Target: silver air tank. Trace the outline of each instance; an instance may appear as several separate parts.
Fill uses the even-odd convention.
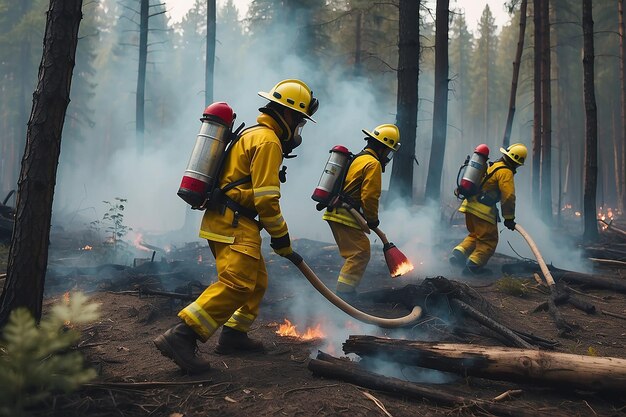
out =
[[[318,185],[315,189],[312,195],[313,200],[324,204],[328,204],[334,195],[339,192],[336,188],[342,184],[338,184],[342,179],[351,156],[351,154],[347,148],[341,145],[336,145],[330,151],[330,155],[319,181]]]
[[[226,102],[216,102],[206,108],[201,119],[202,124],[178,191],[177,195],[193,207],[198,207],[202,206],[215,184],[219,180],[216,176],[220,164],[221,158],[230,139],[231,128],[235,115],[232,109]]]

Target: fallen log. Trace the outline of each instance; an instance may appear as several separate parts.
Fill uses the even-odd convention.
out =
[[[308,369],[312,371],[314,375],[345,381],[366,388],[382,391],[400,396],[419,399],[426,399],[443,405],[460,407],[469,410],[483,410],[496,415],[535,417],[542,414],[534,410],[527,411],[516,407],[499,404],[484,400],[470,398],[454,393],[440,386],[435,388],[374,373],[365,370],[352,361],[336,358],[323,352],[318,352],[317,359],[310,359]],[[554,417],[554,412],[549,414]]]
[[[501,336],[505,338],[508,342],[514,346],[531,349],[534,347],[525,341],[520,336],[510,329],[487,316],[460,300],[454,298],[450,300],[452,305],[458,308],[470,317],[486,327],[497,333]]]
[[[568,283],[574,283],[593,288],[603,288],[626,293],[626,280],[601,275],[581,273],[558,268],[548,264],[548,268],[555,279],[564,281]],[[533,273],[540,272],[540,267],[535,261],[520,261],[520,262],[501,265],[501,271],[506,274]]]
[[[567,387],[595,391],[624,392],[626,388],[626,359],[610,357],[597,357],[524,349],[501,347],[415,341],[379,338],[372,336],[351,335],[343,345],[344,353],[354,353],[360,356],[379,356],[401,363],[483,378],[516,382],[549,385],[561,388]]]

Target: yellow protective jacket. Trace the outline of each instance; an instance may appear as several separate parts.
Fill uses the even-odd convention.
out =
[[[504,161],[500,160],[494,163],[487,169],[486,176],[488,178],[482,186],[481,192],[477,195],[464,200],[458,211],[465,213],[471,213],[480,218],[493,224],[497,224],[497,214],[496,203],[500,201],[502,215],[504,219],[515,219],[515,198],[514,171],[506,165]],[[490,200],[490,205],[481,203],[481,201]]]
[[[382,183],[382,166],[376,154],[373,150],[367,148],[363,151],[365,155],[358,156],[352,162],[347,172],[342,192],[358,205],[357,209],[362,213],[368,222],[377,221],[378,217],[379,201],[381,193]],[[343,224],[360,230],[361,228],[352,215],[346,210],[342,208],[329,209],[323,214],[323,219]]]
[[[275,120],[268,115],[262,114],[257,117],[258,126],[254,126],[245,130],[239,140],[234,144],[225,161],[223,170],[219,180],[219,187],[222,188],[229,184],[249,175],[252,179],[229,190],[225,194],[239,204],[258,213],[261,226],[274,238],[282,237],[288,233],[287,225],[282,215],[279,203],[280,195],[280,183],[278,174],[283,158],[282,146],[278,136],[283,132]],[[259,225],[254,221],[244,216],[240,217],[233,227],[234,211],[227,208],[222,216],[217,210],[207,210],[203,217],[199,236],[208,240],[230,244],[236,243],[260,245]]]

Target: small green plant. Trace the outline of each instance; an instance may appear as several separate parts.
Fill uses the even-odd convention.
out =
[[[529,291],[527,287],[527,284],[520,280],[510,276],[506,276],[496,281],[496,286],[498,290],[506,294],[512,295],[514,296],[523,297],[527,295]]]
[[[0,416],[11,416],[15,417],[31,415],[30,410],[55,393],[62,392],[69,393],[96,376],[95,369],[84,368],[83,357],[79,352],[69,349],[80,339],[80,333],[71,326],[92,321],[98,318],[98,304],[88,303],[86,296],[80,293],[74,293],[69,301],[56,304],[50,313],[37,325],[28,309],[18,308],[12,312],[2,334],[3,338],[0,342]]]
[[[102,220],[95,220],[90,223],[91,228],[98,232],[103,228],[108,234],[104,243],[112,246],[116,249],[124,236],[133,229],[124,224],[124,203],[128,200],[120,197],[115,197],[116,202],[104,201],[102,202],[108,205],[108,209],[103,216]]]

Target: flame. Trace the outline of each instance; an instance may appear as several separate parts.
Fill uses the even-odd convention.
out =
[[[134,246],[138,249],[145,251],[150,251],[152,250],[148,248],[143,245],[142,236],[142,234],[141,233],[137,233],[137,235],[134,240],[133,243]]]
[[[69,291],[63,294],[63,302],[65,305],[69,305],[70,303],[70,295]],[[72,327],[70,320],[66,320],[64,323],[64,326],[67,327]]]
[[[582,214],[578,211],[577,210],[574,214],[576,215],[574,216],[580,217],[581,215]]]
[[[408,260],[398,265],[393,272],[392,275],[393,278],[398,277],[409,272],[413,270],[414,268],[413,264],[409,261]]]
[[[280,325],[278,329],[275,333],[283,337],[292,337],[297,338],[301,340],[306,340],[321,339],[326,337],[326,336],[321,329],[321,325],[319,324],[312,328],[307,328],[305,332],[301,334],[297,331],[297,326],[291,323],[288,319],[284,319],[284,323]]]
[[[598,219],[610,224],[614,219],[614,213],[612,208],[608,207],[605,212],[602,206],[600,206],[598,213]],[[600,223],[601,229],[601,230],[605,230],[608,229],[609,225],[604,223]]]
[[[85,245],[84,247],[79,250],[82,250],[89,251],[93,249],[93,247],[89,245]]]

